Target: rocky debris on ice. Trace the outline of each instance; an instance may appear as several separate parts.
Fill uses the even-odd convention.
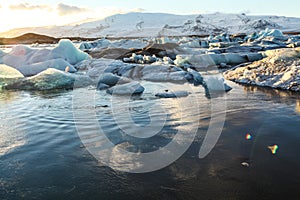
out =
[[[251,62],[262,59],[262,53],[247,53],[243,54],[235,53],[213,54],[187,55],[177,55],[175,60],[173,60],[169,57],[165,56],[162,58],[157,58],[154,54],[153,56],[137,55],[134,52],[131,57],[127,58],[122,58],[125,63],[148,64],[155,64],[174,65],[174,64],[178,67],[189,68],[187,67],[193,66],[196,68],[206,68],[212,66],[220,65],[221,63],[225,63],[229,65],[235,65],[247,62]]]
[[[126,54],[131,53],[131,51],[130,49],[116,48],[108,47],[110,48],[100,49],[94,49],[87,51],[90,56],[95,59],[99,58],[116,59],[121,59],[126,56],[123,55],[128,55]]]
[[[17,69],[25,76],[31,76],[41,72],[48,68],[55,68],[63,71],[67,68],[69,72],[75,72],[76,70],[73,66],[82,61],[91,58],[87,53],[83,52],[75,47],[73,43],[70,40],[62,39],[55,48],[51,49],[40,49],[30,48],[26,46],[22,45],[18,45],[12,48],[11,52],[0,55],[0,64],[5,64],[9,66],[13,67]]]
[[[154,55],[151,56],[143,55],[132,53],[131,57],[127,58],[123,58],[123,62],[129,63],[144,64],[150,64],[154,63],[159,64],[166,64],[164,65],[170,64],[174,64],[174,61],[170,58],[166,56],[165,56],[162,58],[158,58]]]
[[[94,59],[82,62],[81,65],[86,65],[87,71],[87,75],[94,79],[98,79],[98,89],[106,89],[118,83],[127,83],[130,79],[137,80],[143,80],[155,82],[168,82],[183,83],[187,82],[192,83],[195,85],[202,85],[206,88],[205,82],[203,78],[199,72],[190,68],[185,69],[171,65],[159,64],[149,64],[139,65],[127,63],[123,63],[122,61],[106,59]],[[225,85],[224,79],[215,78],[214,81],[218,82],[218,84],[223,84],[223,91],[228,91]],[[222,90],[222,88],[220,89],[219,85],[213,85],[213,81],[209,81],[207,84],[212,84],[212,86],[206,89],[215,90]]]
[[[64,89],[71,89],[79,87],[84,87],[92,84],[94,82],[88,76],[71,74],[66,72],[61,71],[53,68],[48,68],[48,69],[34,76],[16,80],[12,83],[6,84],[5,89],[29,90],[43,90]]]
[[[119,60],[106,59],[100,58],[102,59],[94,59],[85,61],[76,66],[80,69],[86,69],[86,74],[92,78],[92,79],[96,79],[100,77],[106,73],[113,73],[113,74],[124,78],[124,77],[132,79],[154,81],[158,81],[169,82],[167,81],[177,82],[186,81],[187,72],[179,68],[173,66],[161,64],[155,64],[157,63],[140,65],[129,63],[125,63]]]
[[[84,51],[85,50],[98,49],[113,48],[132,49],[132,48],[137,49],[141,49],[147,46],[148,45],[148,41],[143,39],[127,39],[113,40],[109,40],[105,38],[104,38],[90,42],[81,42],[79,46],[79,49]]]
[[[143,93],[145,89],[140,83],[136,81],[133,81],[128,83],[117,85],[116,85],[108,89],[107,88],[107,93],[114,95],[136,95],[141,94]]]
[[[128,47],[120,45],[117,48],[116,45],[102,45],[102,47],[90,49],[88,52],[94,58],[101,58],[120,59],[127,63],[145,64],[149,64],[157,62],[163,64],[173,64],[175,60],[178,66],[185,67],[185,61],[176,59],[176,56],[185,56],[185,54],[192,57],[191,55],[195,54],[204,58],[197,58],[206,62],[211,63],[206,60],[212,60],[215,65],[235,66],[244,62],[251,62],[262,59],[261,51],[286,47],[295,47],[300,46],[300,36],[284,35],[279,29],[269,29],[267,28],[264,30],[259,29],[259,32],[255,32],[249,35],[243,34],[230,35],[226,33],[222,33],[217,35],[212,35],[206,38],[188,37],[169,37],[145,38],[135,39],[136,43],[140,42],[147,46],[141,48],[137,45],[132,49],[125,49]],[[107,39],[101,39],[102,43],[108,44],[116,43],[116,41]],[[223,54],[221,55],[211,55],[213,54]],[[207,57],[213,57],[211,59]]]
[[[159,58],[163,58],[164,56],[168,56],[174,58],[176,53],[176,48],[178,48],[178,44],[177,43],[173,43],[159,44],[149,41],[148,45],[142,48],[127,48],[129,49],[117,47],[100,48],[96,48],[88,50],[85,51],[94,58],[99,58],[118,59],[122,59],[126,58],[127,59],[131,57],[133,53],[137,55],[149,56],[153,56],[154,55]],[[143,41],[146,39],[139,39]]]
[[[142,55],[137,55],[134,53],[132,53],[132,56],[128,58],[123,58],[123,61],[129,63],[146,64],[154,63],[155,62],[159,61],[159,59],[154,55],[150,56]]]
[[[264,54],[267,58],[255,62],[249,65],[224,72],[224,76],[226,79],[241,83],[253,85],[270,87],[275,88],[296,91],[300,91],[300,48],[296,48],[292,49],[286,49],[270,50],[265,52]]]

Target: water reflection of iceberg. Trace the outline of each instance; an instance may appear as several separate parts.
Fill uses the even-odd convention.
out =
[[[18,125],[21,124],[16,120],[14,118],[14,123],[10,118],[3,115],[3,113],[0,114],[3,116],[3,120],[1,116],[1,125],[0,123],[1,130],[1,134],[2,132],[0,139],[0,156],[7,154],[9,152],[10,152],[18,147],[23,146],[26,142],[23,132],[18,129]]]
[[[299,114],[300,114],[300,100],[296,100],[295,108],[295,112]]]

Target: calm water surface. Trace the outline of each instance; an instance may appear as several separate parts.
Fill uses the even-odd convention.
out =
[[[156,199],[290,199],[297,194],[299,198],[300,172],[300,95],[276,90],[253,87],[247,87],[230,83],[233,88],[229,93],[210,99],[206,97],[202,88],[197,88],[195,95],[199,101],[200,112],[195,112],[192,106],[185,106],[184,115],[199,120],[199,125],[195,140],[188,150],[174,163],[158,171],[141,174],[134,174],[115,171],[97,161],[85,148],[77,133],[73,115],[73,109],[89,109],[87,104],[72,106],[73,91],[60,91],[48,93],[17,91],[13,92],[0,92],[0,199]],[[121,133],[112,118],[111,96],[103,92],[96,92],[94,109],[98,119],[110,140],[116,144],[133,151],[149,152],[165,145],[172,139],[180,125],[182,118],[178,116],[178,106],[174,106],[176,99],[158,99],[153,97],[153,92],[158,85],[143,81],[143,85],[152,87],[140,97],[131,98],[131,112],[132,118],[136,123],[141,125],[149,123],[148,112],[155,101],[161,101],[168,112],[166,124],[161,133],[145,142],[135,140]],[[211,99],[220,104],[226,102],[226,117],[222,134],[217,144],[207,157],[202,159],[198,158],[199,149],[206,134],[211,117]],[[275,144],[280,146],[276,154],[272,154],[268,147]],[[86,127],[87,135],[95,134],[87,122]],[[90,89],[78,89],[84,97]],[[164,83],[165,88],[179,87],[175,85]],[[251,140],[244,139],[247,132],[253,136]],[[153,116],[161,118],[160,112],[156,112]],[[241,165],[242,161],[249,163],[249,167]],[[125,125],[129,118],[124,118]]]

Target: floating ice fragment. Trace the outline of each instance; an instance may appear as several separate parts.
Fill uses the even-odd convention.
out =
[[[174,92],[167,91],[163,92],[157,93],[155,95],[156,97],[165,98],[174,98],[185,97],[189,95],[190,94],[186,91],[176,91]]]
[[[74,87],[78,88],[79,87],[84,87],[92,84],[92,80],[87,76],[82,75],[78,75],[67,73],[63,71],[52,68],[48,68],[48,69],[34,76],[32,76],[28,78],[19,79],[15,81],[12,83],[7,84],[5,87],[7,89],[30,90],[43,90],[64,89],[73,89]]]
[[[251,166],[248,164],[250,163],[245,162],[242,162],[241,165],[247,167]]]
[[[145,88],[138,83],[139,82],[134,81],[133,82],[127,83],[120,85],[113,86],[113,87],[107,90],[107,93],[111,94],[122,95],[135,95],[143,93]]]

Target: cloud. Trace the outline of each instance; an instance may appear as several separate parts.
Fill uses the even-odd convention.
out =
[[[77,14],[82,12],[86,12],[89,10],[85,8],[82,8],[75,6],[68,5],[61,3],[57,5],[57,9],[58,13],[60,16],[73,14]]]
[[[147,11],[145,9],[141,8],[134,8],[136,9],[132,9],[131,12],[142,12]]]
[[[49,10],[49,11],[53,9],[50,6],[46,5],[32,5],[28,3],[21,3],[19,4],[11,5],[8,7],[12,10],[32,10],[36,9],[45,10]]]

